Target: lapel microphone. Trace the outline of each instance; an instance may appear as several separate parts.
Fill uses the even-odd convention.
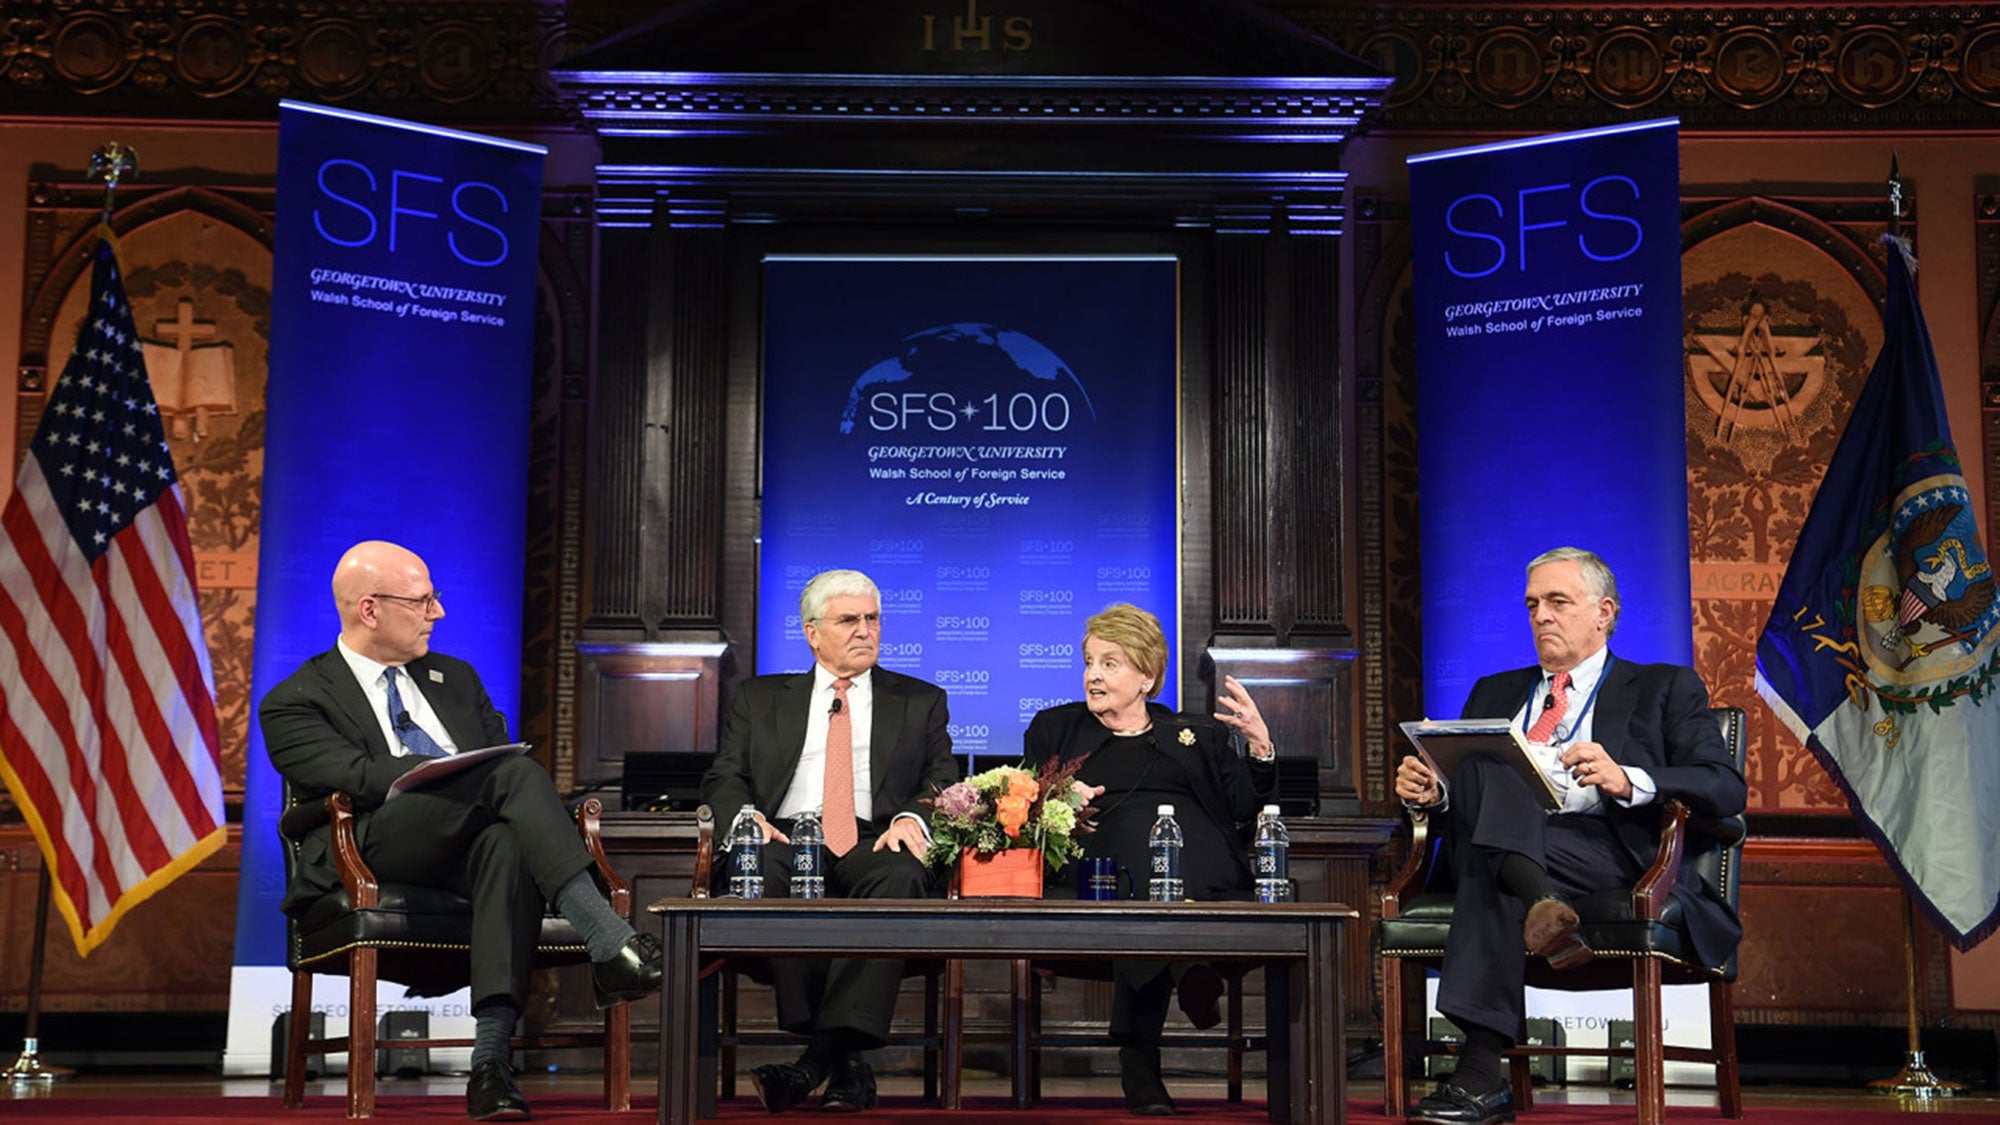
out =
[[[829,714],[838,714],[842,709],[843,701],[837,696],[833,701],[829,709]]]

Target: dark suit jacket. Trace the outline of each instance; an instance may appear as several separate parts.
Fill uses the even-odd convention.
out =
[[[1720,735],[1704,684],[1692,669],[1672,664],[1642,664],[1613,659],[1592,710],[1592,737],[1622,766],[1642,768],[1651,776],[1658,790],[1655,801],[1629,810],[1607,797],[1604,807],[1622,844],[1642,866],[1651,862],[1657,849],[1659,802],[1678,797],[1697,812],[1722,818],[1742,813],[1747,802],[1747,787]],[[1704,886],[1685,865],[1674,897],[1682,903],[1696,949],[1709,964],[1722,964],[1741,937],[1740,922],[1715,889]],[[1542,670],[1533,666],[1484,677],[1474,685],[1462,713],[1465,718],[1510,718],[1528,702]]]
[[[1158,703],[1147,703],[1158,751],[1175,761],[1195,783],[1198,809],[1229,838],[1240,837],[1243,826],[1253,821],[1262,805],[1273,799],[1277,776],[1276,761],[1264,762],[1239,754],[1231,741],[1231,730],[1207,716],[1181,715]],[[1024,762],[1032,770],[1053,759],[1073,760],[1097,751],[1113,734],[1079,701],[1043,710],[1034,717],[1024,737]],[[1183,874],[1189,885],[1252,887],[1252,875],[1244,848],[1235,848],[1220,856],[1193,849],[1183,855]],[[1195,736],[1192,744],[1182,744],[1177,732],[1185,728]],[[1074,866],[1065,868],[1065,878],[1073,878]]]
[[[390,785],[424,759],[392,755],[378,720],[345,659],[334,649],[313,657],[266,695],[258,712],[266,749],[275,768],[286,781],[290,801],[319,801],[335,790],[351,793],[362,816],[382,806]],[[476,672],[468,663],[433,652],[405,666],[459,749],[467,750],[509,742],[506,722],[492,704]],[[322,827],[305,840],[282,907],[289,912],[301,909],[339,884],[330,856],[330,829]]]
[[[738,686],[715,759],[703,782],[703,798],[725,829],[745,803],[771,818],[791,786],[804,746],[815,675],[809,671],[755,677]],[[958,780],[958,767],[951,753],[946,692],[928,682],[877,667],[870,676],[873,696],[869,759],[873,828],[879,835],[899,813],[909,812],[928,820],[928,810],[917,802]]]

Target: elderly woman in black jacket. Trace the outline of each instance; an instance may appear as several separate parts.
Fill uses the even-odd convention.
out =
[[[1179,714],[1151,700],[1160,692],[1169,650],[1158,618],[1135,606],[1119,603],[1089,619],[1083,644],[1085,700],[1038,712],[1026,732],[1024,756],[1030,769],[1052,760],[1083,760],[1076,777],[1097,810],[1093,832],[1081,840],[1086,856],[1114,857],[1132,873],[1141,897],[1149,859],[1148,838],[1159,804],[1172,804],[1184,834],[1183,875],[1189,900],[1248,899],[1253,886],[1242,829],[1276,790],[1275,752],[1259,710],[1239,682],[1225,676],[1219,714],[1210,717]],[[1109,1032],[1119,1045],[1121,1077],[1129,1111],[1138,1115],[1170,1115],[1175,1110],[1160,1075],[1160,1044],[1169,998],[1178,983],[1181,1008],[1198,1027],[1214,1027],[1222,985],[1211,966],[1119,961],[1113,965],[1114,1001]],[[1237,749],[1232,728],[1247,746],[1247,755]]]

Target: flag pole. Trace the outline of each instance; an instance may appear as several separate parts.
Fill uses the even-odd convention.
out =
[[[38,1028],[46,952],[48,922],[52,891],[52,879],[49,866],[45,861],[40,873],[24,1035],[24,1045],[19,1057],[5,1070],[9,1079],[16,1083],[49,1082],[72,1075],[69,1069],[45,1065],[39,1058]]]
[[[1917,996],[1919,987],[1914,910],[1905,889],[1903,909],[1905,935],[1907,1056],[1902,1070],[1894,1077],[1868,1082],[1867,1087],[1871,1092],[1924,1101],[1957,1095],[1965,1091],[1965,1084],[1939,1079],[1929,1071],[1921,1045]]]
[[[39,1057],[39,1019],[46,960],[48,921],[52,893],[51,856],[44,855],[39,879],[35,926],[22,1051],[4,1071],[9,1080],[16,1083],[49,1082],[71,1075],[70,1069],[46,1065]],[[90,179],[102,179],[106,186],[100,222],[109,230],[113,215],[116,188],[124,177],[137,174],[138,164],[135,150],[112,140],[90,154],[86,174]]]
[[[1967,1088],[1964,1084],[1939,1079],[1928,1070],[1921,1044],[1918,1004],[1919,974],[1914,908],[1905,887],[1903,902],[1907,1046],[1906,1061],[1901,1071],[1893,1077],[1869,1082],[1866,1087],[1872,1092],[1923,1101],[1959,1095]],[[1888,180],[1889,206],[1888,234],[1893,238],[1900,238],[1903,186],[1894,152]],[[1901,252],[1892,247],[1890,253]]]

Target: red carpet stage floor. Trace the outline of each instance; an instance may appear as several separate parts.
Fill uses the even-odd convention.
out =
[[[168,1125],[203,1125],[214,1121],[329,1122],[343,1119],[342,1098],[315,1095],[302,1110],[285,1111],[274,1096],[77,1097],[66,1093],[27,1099],[10,1097],[0,1092],[0,1117],[12,1121],[113,1122],[143,1121]],[[1079,1125],[1127,1118],[1116,1097],[1051,1097],[1033,1111],[1015,1112],[1004,1098],[973,1098],[964,1110],[947,1114],[913,1097],[891,1097],[876,1112],[845,1119],[908,1125]],[[1859,1097],[1835,1106],[1816,1093],[1798,1099],[1813,1104],[1749,1105],[1741,1125],[1908,1125],[1911,1111],[1890,1100]],[[533,1097],[534,1120],[583,1125],[614,1122],[629,1125],[654,1120],[654,1099],[642,1097],[628,1113],[607,1113],[595,1098],[566,1094]],[[379,1100],[377,1121],[447,1125],[465,1121],[462,1101],[440,1092],[428,1095],[384,1095]],[[1635,1119],[1630,1100],[1608,1104],[1566,1104],[1539,1098],[1535,1110],[1521,1117],[1522,1125],[1627,1125]],[[1183,1125],[1248,1125],[1266,1120],[1261,1102],[1233,1105],[1221,1099],[1180,1099]],[[740,1099],[722,1106],[720,1121],[777,1125],[827,1125],[830,1116],[806,1110],[774,1115],[763,1112],[753,1100]],[[1936,1108],[1959,1121],[2000,1121],[2000,1102],[1988,1097],[1942,1104]],[[1723,1125],[1727,1122],[1713,1106],[1675,1106],[1669,1107],[1667,1125]],[[1348,1121],[1361,1125],[1384,1121],[1380,1101],[1356,1100],[1350,1103]]]

